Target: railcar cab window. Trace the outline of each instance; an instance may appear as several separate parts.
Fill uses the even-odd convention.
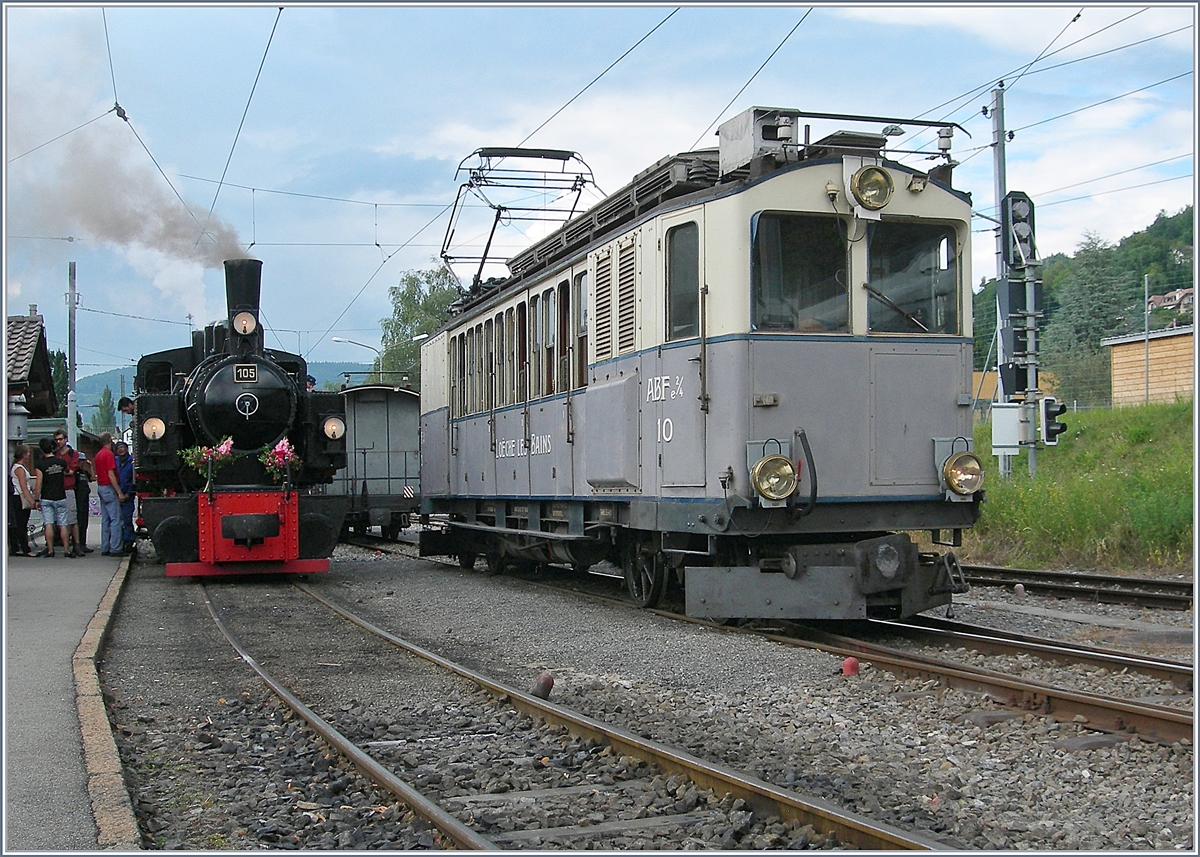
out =
[[[959,282],[956,237],[954,228],[934,224],[882,221],[870,225],[867,230],[868,276],[865,286],[868,292],[868,330],[873,333],[936,334],[958,334],[960,330],[959,313]]]
[[[667,234],[667,302],[668,308],[667,341],[696,337],[699,329],[699,231],[697,223],[688,223],[670,229]]]
[[[752,329],[757,331],[824,332],[849,332],[849,294],[845,283],[849,255],[843,227],[837,218],[795,214],[759,213],[751,221],[752,247]]]

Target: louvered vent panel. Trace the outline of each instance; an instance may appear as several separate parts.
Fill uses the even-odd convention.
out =
[[[596,293],[595,322],[595,344],[597,362],[612,357],[612,257],[607,253],[597,258],[595,279]]]
[[[636,344],[636,247],[632,243],[620,248],[618,258],[618,353],[623,354],[633,350]]]

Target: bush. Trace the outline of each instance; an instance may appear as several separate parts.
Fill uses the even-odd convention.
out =
[[[980,424],[975,431],[976,448],[987,463],[992,462],[985,485],[986,497],[978,524],[964,536],[963,557],[972,562],[1032,567],[1087,567],[1105,570],[1143,570],[1147,568],[1191,568],[1193,545],[1193,417],[1191,401],[1068,414],[1063,417],[1068,427],[1058,446],[1038,451],[1036,478],[1030,478],[1025,454],[1013,459],[1012,476],[1007,480],[998,479],[998,459],[991,456],[991,423]]]

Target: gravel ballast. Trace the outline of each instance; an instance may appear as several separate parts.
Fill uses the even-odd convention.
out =
[[[1005,711],[986,698],[888,674],[865,663],[858,677],[843,676],[838,657],[672,620],[500,577],[340,546],[331,573],[309,577],[310,586],[402,637],[526,691],[543,670],[556,677],[551,701],[885,822],[930,833],[965,849],[1187,850],[1194,847],[1194,759],[1191,745],[1160,746],[1132,737],[1105,738],[1077,723],[1059,723],[1037,714]],[[114,624],[102,676],[146,847],[437,848],[434,836],[387,795],[377,794],[272,701],[212,626],[193,582],[163,579],[161,566],[136,567]],[[341,668],[346,704],[338,725],[367,736],[386,730],[405,683],[371,674],[363,668]],[[977,622],[972,610],[1050,637],[1058,617],[1003,612],[1004,597],[989,592],[960,599],[955,618]],[[1028,598],[1017,607],[1085,613],[1095,607],[1108,621],[1161,619],[1182,628],[1191,615],[1132,612],[1123,618],[1113,608]],[[790,833],[759,831],[721,843],[680,837],[679,847],[800,847]],[[272,590],[288,582],[253,583],[265,630],[271,627]],[[358,634],[330,630],[342,640],[337,664],[362,646]],[[427,691],[464,704],[459,691],[435,686]]]

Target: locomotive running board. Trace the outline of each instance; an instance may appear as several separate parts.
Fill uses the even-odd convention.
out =
[[[320,559],[298,559],[280,562],[241,562],[225,564],[209,564],[200,562],[166,563],[165,577],[192,577],[279,574],[302,574],[327,572],[329,568],[329,558]]]

